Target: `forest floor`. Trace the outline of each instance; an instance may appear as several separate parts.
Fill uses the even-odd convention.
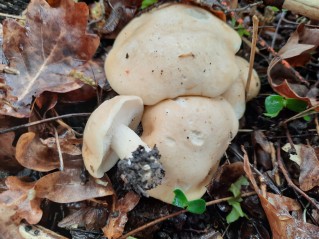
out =
[[[202,198],[206,203],[205,213],[192,213],[185,209],[125,190],[115,166],[99,180],[89,175],[84,166],[81,149],[84,127],[91,112],[102,102],[117,95],[108,83],[104,74],[104,60],[120,30],[133,18],[159,7],[160,2],[140,11],[141,1],[110,1],[111,7],[106,1],[74,3],[70,0],[33,0],[21,16],[7,16],[3,18],[0,34],[0,229],[0,238],[37,238],[41,234],[47,234],[48,238],[74,238],[205,239],[223,238],[227,239],[250,238],[319,238],[319,150],[318,95],[319,61],[319,21],[277,6],[266,6],[263,2],[241,1],[201,1],[183,0],[179,2],[205,8],[222,18],[241,36],[242,44],[237,54],[250,62],[259,76],[261,83],[260,93],[247,103],[245,114],[239,121],[240,129],[221,160],[217,171],[207,187],[207,191]],[[63,34],[56,38],[58,32]]]

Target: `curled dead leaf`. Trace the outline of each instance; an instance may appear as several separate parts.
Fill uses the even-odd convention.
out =
[[[267,73],[269,82],[275,92],[287,98],[293,98],[302,100],[308,103],[309,107],[315,106],[317,111],[319,109],[317,97],[319,96],[319,92],[315,85],[308,87],[309,83],[301,78],[299,74],[291,67],[298,66],[303,66],[310,60],[311,54],[319,45],[319,29],[312,29],[308,28],[303,25],[299,25],[296,31],[292,34],[284,47],[278,52],[278,56],[274,57],[269,66]]]

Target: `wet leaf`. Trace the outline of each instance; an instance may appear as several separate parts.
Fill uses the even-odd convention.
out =
[[[115,208],[110,215],[109,218],[108,222],[106,226],[102,228],[104,235],[105,236],[109,239],[115,239],[120,237],[123,233],[125,225],[128,219],[127,214],[130,211],[138,204],[140,197],[136,194],[132,192],[128,192],[125,196],[116,202]]]
[[[287,98],[292,98],[301,100],[307,103],[309,107],[315,106],[319,103],[316,98],[319,93],[315,85],[308,87],[309,83],[303,80],[283,62],[279,59],[285,59],[292,67],[299,66],[303,66],[310,60],[311,54],[319,46],[319,29],[313,29],[307,28],[303,25],[299,25],[296,31],[291,36],[284,47],[278,52],[279,57],[274,57],[269,66],[267,74],[269,82],[272,87],[278,94]],[[319,110],[318,106],[315,110]]]
[[[81,178],[81,171],[78,169],[66,169],[68,170],[55,172],[47,175],[39,179],[36,183],[34,188],[39,198],[46,198],[54,202],[61,203],[65,203],[76,202],[94,198],[108,196],[114,194],[112,187],[108,182],[106,178],[96,179],[90,176],[88,182],[84,183]]]
[[[44,0],[33,0],[28,6],[26,13],[26,21],[24,26],[20,25],[17,21],[10,19],[5,20],[3,26],[3,50],[10,63],[10,67],[16,68],[20,73],[19,75],[5,74],[4,81],[7,87],[6,98],[7,104],[0,104],[0,113],[17,117],[28,117],[30,114],[30,105],[33,97],[38,97],[43,91],[62,92],[68,92],[79,88],[85,83],[69,75],[71,71],[81,67],[92,58],[99,44],[99,38],[95,35],[86,33],[86,29],[88,14],[88,8],[85,3],[76,3],[72,0],[59,1],[59,5],[53,8]]]

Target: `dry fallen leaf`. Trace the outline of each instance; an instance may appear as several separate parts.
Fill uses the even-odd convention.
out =
[[[273,239],[286,239],[309,238],[314,239],[319,238],[319,227],[312,224],[307,223],[297,219],[291,216],[290,211],[295,211],[300,209],[298,202],[293,199],[286,197],[270,193],[266,193],[263,195],[257,185],[257,183],[253,175],[246,152],[245,151],[244,160],[244,168],[247,175],[259,197],[262,206],[266,214],[272,233]]]
[[[39,222],[42,216],[42,211],[40,208],[41,199],[36,197],[36,193],[33,188],[36,182],[25,182],[14,176],[11,176],[6,179],[6,183],[8,190],[1,193],[0,196],[0,205],[1,203],[14,210],[15,214],[10,219],[18,224],[22,219],[28,220],[26,221],[31,224],[35,224]]]
[[[123,233],[125,225],[128,219],[127,214],[130,211],[138,204],[140,197],[136,194],[132,192],[128,192],[125,196],[116,202],[115,208],[110,215],[106,226],[102,228],[104,235],[105,236],[110,239],[115,239],[121,237]]]
[[[300,172],[299,181],[300,187],[303,191],[307,191],[315,187],[315,186],[319,186],[319,163],[315,150],[310,146],[302,145],[300,151],[300,156],[302,160],[300,166]]]
[[[55,172],[47,175],[39,179],[36,183],[34,188],[38,198],[46,198],[54,202],[61,203],[68,203],[81,201],[98,197],[102,197],[114,194],[112,186],[108,182],[106,178],[96,179],[88,175],[88,181],[84,183],[81,177],[81,171],[78,169],[67,169],[67,170]]]
[[[99,38],[95,35],[86,33],[86,29],[88,16],[88,6],[84,3],[76,3],[72,0],[68,0],[60,1],[58,6],[53,8],[44,0],[32,0],[27,9],[26,14],[26,21],[24,26],[20,25],[17,21],[10,19],[6,19],[3,24],[3,50],[10,63],[10,67],[17,69],[20,73],[19,75],[5,74],[3,81],[8,88],[6,90],[6,104],[0,101],[0,113],[17,117],[28,117],[30,114],[30,105],[32,101],[32,97],[38,97],[43,91],[62,92],[67,92],[80,88],[84,83],[80,80],[76,79],[69,74],[89,61],[94,54],[99,44]],[[88,77],[93,78],[94,74]]]
[[[60,167],[60,163],[59,158],[58,151],[56,148],[55,139],[52,147],[52,137],[43,142],[38,138],[36,134],[32,132],[28,132],[20,136],[16,146],[16,158],[20,164],[27,168],[42,172],[46,172]],[[80,152],[77,146],[73,145],[71,141],[68,143],[67,139],[65,140],[62,139],[61,145],[65,144],[66,145],[61,147],[64,164],[66,168],[78,168],[83,164],[83,159],[79,156]],[[51,140],[51,143],[47,142]]]
[[[313,29],[307,28],[303,25],[299,25],[296,31],[291,36],[286,44],[278,53],[279,56],[274,58],[269,65],[267,74],[269,82],[273,89],[279,94],[285,97],[299,99],[307,102],[310,106],[314,106],[319,103],[316,98],[319,94],[318,90],[315,85],[310,87],[307,86],[308,82],[302,81],[298,75],[280,60],[282,59],[286,60],[291,66],[303,66],[310,60],[311,54],[319,45],[319,29]]]

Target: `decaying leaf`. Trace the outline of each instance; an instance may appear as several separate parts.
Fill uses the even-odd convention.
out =
[[[5,19],[3,26],[3,50],[10,63],[10,67],[17,69],[20,73],[19,75],[5,74],[4,78],[4,82],[7,87],[6,92],[6,104],[1,103],[0,108],[0,113],[17,117],[28,117],[30,114],[30,105],[33,97],[38,97],[43,91],[62,92],[67,92],[80,88],[84,83],[80,80],[68,75],[74,70],[82,66],[91,59],[99,44],[99,38],[95,35],[86,33],[86,28],[88,16],[88,8],[85,3],[76,3],[72,0],[68,0],[60,1],[58,6],[53,8],[44,0],[32,0],[27,9],[25,25],[23,26],[16,21],[11,19]],[[89,78],[93,78],[94,74],[90,74]]]
[[[105,236],[110,239],[115,239],[120,237],[123,233],[125,225],[128,219],[127,214],[130,211],[138,204],[140,197],[136,194],[132,192],[128,192],[125,196],[116,202],[115,208],[110,215],[106,226],[102,228],[104,235]]]
[[[98,230],[104,226],[107,220],[108,212],[107,208],[100,206],[87,206],[85,207],[80,209],[69,215],[59,222],[58,226],[64,228],[85,228],[88,230]]]
[[[262,194],[259,188],[251,170],[247,154],[245,152],[244,159],[244,168],[247,175],[259,197],[262,206],[266,214],[272,233],[273,239],[287,239],[306,238],[310,238],[314,239],[319,238],[319,227],[312,224],[307,223],[297,219],[291,216],[290,211],[300,210],[300,205],[294,200],[290,198],[270,193]]]
[[[16,158],[20,164],[27,168],[42,172],[46,172],[60,167],[60,163],[59,159],[58,150],[56,149],[55,140],[52,146],[52,138],[45,140],[47,141],[42,142],[40,138],[38,138],[36,134],[32,132],[28,132],[20,136],[16,148]],[[83,163],[81,158],[79,155],[79,148],[72,144],[72,142],[67,140],[62,140],[62,145],[65,144],[62,148],[62,154],[64,162],[66,168],[79,168]],[[49,141],[51,140],[49,145]]]
[[[319,46],[319,29],[313,29],[307,28],[303,25],[300,25],[297,29],[291,36],[286,44],[278,53],[279,56],[274,58],[269,65],[267,74],[269,82],[273,89],[279,94],[287,98],[293,98],[305,101],[310,106],[317,106],[319,102],[316,97],[319,95],[319,92],[316,85],[308,87],[308,82],[301,80],[299,75],[287,66],[281,59],[285,60],[292,66],[303,66],[309,61],[311,54]],[[318,106],[315,110],[319,110]]]
[[[108,182],[106,178],[96,179],[90,176],[88,177],[88,181],[84,183],[81,177],[81,171],[77,169],[67,169],[69,170],[55,172],[47,175],[39,179],[36,183],[34,188],[37,194],[37,197],[46,198],[54,202],[61,203],[65,203],[76,202],[98,197],[102,197],[111,195],[114,193],[112,187]]]
[[[47,175],[34,182],[25,182],[14,176],[11,176],[6,179],[6,184],[8,189],[0,194],[0,204],[4,205],[14,210],[14,214],[10,219],[18,224],[24,218],[29,224],[35,224],[39,222],[43,213],[40,207],[41,201],[45,198],[58,203],[65,203],[76,202],[94,198],[108,196],[114,194],[112,187],[108,184],[106,179],[95,179],[89,175],[88,181],[84,183],[81,177],[81,171],[77,169],[70,169],[62,172],[60,171],[53,173]]]

